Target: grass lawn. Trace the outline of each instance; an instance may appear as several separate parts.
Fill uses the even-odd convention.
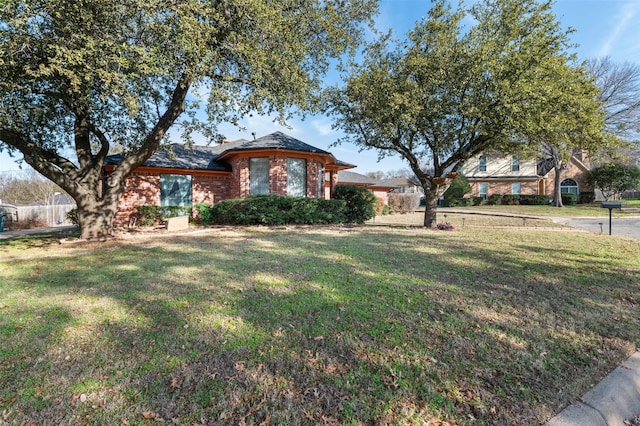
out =
[[[365,226],[361,227],[219,228],[184,234],[141,237],[98,244],[60,245],[36,238],[0,241],[0,423],[73,425],[236,424],[535,424],[545,421],[601,379],[640,345],[640,246],[637,241],[594,234],[536,230],[460,228],[450,231]]]

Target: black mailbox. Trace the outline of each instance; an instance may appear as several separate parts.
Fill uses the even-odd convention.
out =
[[[622,202],[602,202],[601,205],[602,208],[605,208],[609,209],[609,235],[613,234],[612,233],[612,210],[615,209],[621,209]]]
[[[622,203],[620,202],[602,202],[601,205],[602,208],[615,209],[621,209]]]

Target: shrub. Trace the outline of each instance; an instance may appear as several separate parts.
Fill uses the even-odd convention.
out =
[[[436,228],[437,230],[450,231],[454,230],[454,226],[452,224],[448,223],[440,223],[436,225]]]
[[[451,198],[447,199],[445,198],[442,203],[443,207],[456,207],[460,206],[461,207],[470,206],[472,203],[472,198]]]
[[[487,201],[487,204],[490,205],[500,205],[502,200],[502,196],[498,194],[493,194],[491,195],[490,195]]]
[[[388,196],[389,207],[392,213],[399,213],[403,214],[408,213],[413,213],[419,207],[420,203],[420,194],[416,193],[390,193]]]
[[[595,202],[595,193],[593,192],[580,192],[578,199],[578,204],[591,204]]]
[[[520,195],[516,194],[504,194],[501,198],[501,204],[506,205],[519,205],[520,203]]]
[[[547,195],[520,195],[520,201],[519,199],[521,205],[549,205],[551,201],[551,197]]]
[[[190,216],[192,208],[189,206],[166,206],[145,205],[141,206],[137,206],[136,208],[139,218],[139,222],[140,226],[152,226],[161,223],[166,218],[178,216]]]
[[[74,225],[78,226],[79,224],[77,210],[77,208],[74,208],[66,213],[66,217],[68,221]]]
[[[196,206],[202,224],[257,225],[311,224],[341,223],[346,221],[344,213],[346,202],[342,200],[326,200],[319,198],[305,198],[284,196],[262,195],[256,195],[243,199],[231,199],[221,201],[212,206],[201,204]]]
[[[485,200],[484,199],[483,197],[479,196],[474,196],[476,197],[472,197],[472,202],[473,206],[479,206],[483,204]]]
[[[452,198],[463,198],[467,194],[472,192],[472,189],[469,183],[467,178],[461,175],[454,179],[450,184],[449,188],[444,192],[443,196],[445,199]]]
[[[562,193],[561,196],[563,205],[567,205],[568,206],[577,204],[577,199],[578,197],[574,194],[566,193]]]
[[[334,189],[333,198],[337,200],[342,200],[346,202],[344,213],[347,223],[362,223],[374,217],[375,211],[375,202],[376,198],[371,191],[365,188],[353,186],[340,185]]]

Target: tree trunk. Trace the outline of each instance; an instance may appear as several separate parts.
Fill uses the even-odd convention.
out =
[[[435,227],[437,222],[436,217],[437,213],[438,201],[438,195],[437,186],[433,184],[433,188],[428,189],[424,188],[425,198],[425,205],[424,226],[430,228]]]
[[[81,230],[80,238],[87,240],[103,240],[113,235],[113,221],[117,207],[117,198],[109,203],[105,200],[97,201],[91,197],[87,197],[78,204],[77,212],[79,225]]]
[[[555,171],[554,186],[553,205],[556,207],[563,207],[561,192],[562,172],[564,168],[555,166]]]

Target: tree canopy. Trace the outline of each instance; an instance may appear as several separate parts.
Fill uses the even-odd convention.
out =
[[[619,163],[606,163],[591,170],[589,176],[589,181],[595,188],[600,189],[606,201],[612,198],[619,198],[624,191],[638,188],[640,185],[640,170],[637,166],[632,166]]]
[[[435,225],[437,199],[449,181],[446,175],[455,176],[469,158],[482,152],[497,150],[539,150],[542,142],[577,141],[597,143],[602,140],[602,120],[595,87],[586,72],[575,64],[566,32],[562,30],[552,11],[550,1],[539,3],[533,0],[484,0],[470,7],[459,6],[455,11],[445,0],[438,0],[432,6],[427,17],[417,23],[405,40],[393,44],[388,36],[368,46],[362,63],[352,64],[346,75],[346,85],[334,90],[331,111],[336,117],[335,125],[347,134],[341,141],[349,141],[365,149],[376,149],[381,157],[396,153],[406,160],[424,188],[427,201],[424,225]],[[420,164],[431,164],[432,171],[422,170]]]
[[[375,0],[291,0],[276,2],[257,0],[133,0],[124,2],[117,0],[5,0],[0,7],[0,130],[0,147],[22,152],[27,163],[68,192],[76,200],[83,238],[108,236],[115,210],[127,176],[157,150],[171,127],[180,125],[186,138],[194,130],[215,136],[215,125],[223,121],[236,122],[247,113],[274,113],[281,119],[285,119],[292,105],[304,111],[315,108],[324,75],[333,60],[357,46],[362,32],[361,23],[370,19],[376,8]],[[101,173],[105,156],[115,148],[121,150],[126,157],[102,186]],[[198,119],[200,110],[206,111],[206,120]]]

